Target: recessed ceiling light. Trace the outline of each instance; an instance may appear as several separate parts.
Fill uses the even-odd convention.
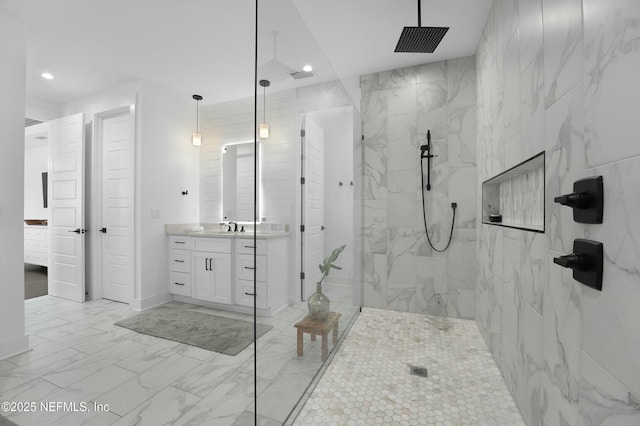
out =
[[[55,78],[54,77],[52,74],[48,73],[44,72],[46,73],[42,73],[41,76],[42,77],[45,79],[51,80]]]
[[[312,67],[311,65],[307,65],[303,66],[303,71],[307,72],[311,72],[313,68]]]

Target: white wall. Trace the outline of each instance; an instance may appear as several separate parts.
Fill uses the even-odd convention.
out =
[[[165,265],[169,262],[164,225],[168,223],[198,223],[199,166],[198,162],[199,150],[190,143],[194,119],[189,101],[190,97],[178,98],[147,82],[140,81],[125,85],[66,104],[63,109],[65,115],[81,112],[85,112],[85,121],[90,129],[94,114],[133,104],[136,109],[136,236],[134,309],[142,309],[170,299]],[[158,217],[152,216],[152,210],[158,210]],[[182,190],[188,190],[189,196],[181,195]],[[88,223],[93,229],[97,224]],[[97,240],[93,240],[91,245],[95,246]]]
[[[24,187],[24,219],[47,219],[48,215],[48,211],[44,208],[43,197],[42,172],[47,172],[48,162],[48,148],[46,145],[41,147],[25,148]]]
[[[25,334],[24,307],[24,273],[23,266],[24,236],[23,229],[24,191],[24,126],[26,59],[26,34],[22,25],[13,19],[0,14],[0,78],[0,154],[0,181],[3,185],[0,197],[0,359],[28,350],[28,338]]]
[[[149,84],[145,84],[142,95],[142,120],[141,124],[142,138],[140,157],[141,162],[139,172],[141,211],[141,300],[142,309],[161,302],[169,297],[167,272],[168,256],[168,248],[165,230],[165,223],[199,223],[199,148],[192,145],[191,140],[195,119],[191,97],[188,93],[181,99]],[[151,210],[159,210],[159,217],[153,217]],[[184,190],[188,190],[187,197],[180,194]]]
[[[46,122],[62,116],[62,105],[55,103],[28,96],[26,98],[25,113],[25,117],[43,122]]]

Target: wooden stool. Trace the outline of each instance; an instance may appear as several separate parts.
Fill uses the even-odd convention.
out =
[[[335,346],[338,336],[338,329],[340,313],[330,312],[326,320],[312,320],[308,314],[302,321],[295,324],[297,331],[297,357],[303,356],[303,333],[309,333],[311,337],[311,341],[315,341],[318,334],[322,337],[322,361],[325,361],[328,353],[328,332],[333,328],[333,346]]]

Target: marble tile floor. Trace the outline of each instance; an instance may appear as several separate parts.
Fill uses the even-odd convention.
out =
[[[364,308],[293,423],[297,425],[455,425],[524,425],[520,414],[490,353],[474,321],[430,316],[369,308]],[[427,367],[428,377],[424,378],[409,374],[409,366]]]
[[[2,412],[4,416],[18,425],[176,425],[241,425],[253,423],[254,360],[252,344],[234,357],[138,333],[113,325],[116,321],[137,314],[126,305],[102,299],[79,304],[46,295],[25,301],[27,331],[33,349],[28,352],[0,361],[0,401],[86,403],[91,412],[69,411]],[[306,303],[301,303],[286,308],[273,317],[258,319],[274,327],[258,340],[258,411],[261,424],[282,424],[305,391],[321,366],[320,339],[315,342],[305,339],[304,357],[296,357],[296,329],[292,326],[307,314]],[[332,309],[341,312],[340,334],[344,332],[357,311],[356,307],[332,303]],[[251,319],[245,314],[203,307],[208,312],[240,319]],[[107,412],[93,411],[94,404],[110,407]]]

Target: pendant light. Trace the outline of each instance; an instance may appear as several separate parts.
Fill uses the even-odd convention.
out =
[[[263,120],[259,127],[259,137],[262,139],[267,139],[269,136],[269,126],[266,122],[266,87],[270,86],[269,80],[263,80],[265,79],[259,81],[259,85],[263,87]]]
[[[199,101],[203,99],[202,96],[198,95],[193,95],[192,97],[196,100],[197,106],[196,132],[192,134],[192,144],[195,146],[201,146],[202,142],[202,137],[199,131]]]

